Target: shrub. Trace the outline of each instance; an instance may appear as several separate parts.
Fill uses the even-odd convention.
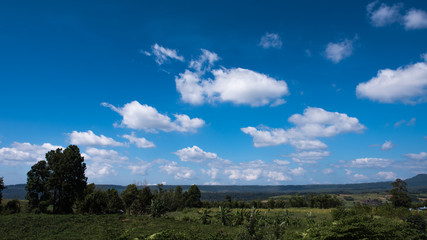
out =
[[[15,199],[13,200],[12,200],[8,202],[7,203],[5,207],[5,212],[11,214],[19,213],[21,210],[21,205],[19,200]]]

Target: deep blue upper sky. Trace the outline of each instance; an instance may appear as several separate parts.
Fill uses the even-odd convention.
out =
[[[0,2],[0,173],[6,184],[23,183],[31,166],[51,149],[77,144],[85,157],[89,182],[123,184],[135,183],[200,184],[292,184],[378,181],[409,177],[427,170],[427,1],[330,1],[326,3],[318,1],[92,1],[17,1]]]

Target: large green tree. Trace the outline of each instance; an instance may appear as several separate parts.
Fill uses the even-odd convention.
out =
[[[396,181],[392,183],[393,188],[390,192],[392,196],[391,195],[391,200],[394,207],[409,207],[411,203],[411,200],[408,194],[408,191],[406,186],[407,184],[406,182],[400,179],[396,179]]]
[[[87,179],[85,176],[86,165],[78,147],[74,145],[70,145],[64,150],[59,148],[46,153],[46,161],[40,161],[32,166],[31,170],[27,173],[27,184],[26,188],[27,192],[27,199],[30,200],[30,207],[41,207],[42,203],[47,202],[50,198],[50,203],[53,204],[53,213],[73,213],[73,206],[76,200],[83,200],[84,196],[84,191],[87,184]]]
[[[27,174],[27,184],[25,188],[27,192],[25,198],[30,201],[28,205],[30,209],[36,209],[41,212],[46,212],[51,199],[51,193],[48,184],[49,178],[51,174],[46,161],[42,160],[37,163],[31,167],[31,170]]]
[[[54,213],[71,213],[73,212],[72,208],[74,203],[77,199],[81,199],[85,196],[83,194],[87,184],[87,179],[85,176],[86,165],[84,162],[84,157],[81,156],[79,148],[75,145],[69,145],[63,152],[61,148],[55,151],[51,151],[46,154],[46,159],[52,174],[49,178],[49,185],[53,192],[53,209]]]
[[[201,197],[201,193],[199,189],[196,185],[192,185],[184,195],[185,199],[185,206],[188,207],[201,207],[202,204],[200,199]]]

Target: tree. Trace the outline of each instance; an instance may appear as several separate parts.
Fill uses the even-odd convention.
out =
[[[85,212],[91,214],[101,214],[106,212],[107,211],[108,197],[106,193],[100,189],[98,189],[93,192],[87,195],[84,200],[83,203],[83,212]]]
[[[409,207],[411,203],[411,200],[408,194],[408,191],[406,186],[406,182],[400,179],[396,179],[396,181],[392,183],[393,188],[390,192],[392,196],[391,198],[392,204],[395,207]]]
[[[119,196],[118,191],[115,189],[111,188],[106,191],[107,196],[108,200],[107,205],[107,213],[118,213],[122,212],[125,208],[124,209],[124,204],[122,200]]]
[[[201,197],[201,193],[197,186],[196,185],[192,185],[186,193],[185,196],[185,206],[188,207],[201,207],[202,204],[200,199]]]
[[[50,151],[46,154],[46,158],[50,172],[50,176],[48,182],[49,188],[53,193],[53,213],[72,213],[73,211],[72,207],[77,199],[82,200],[87,183],[87,179],[85,176],[86,165],[84,162],[84,157],[81,156],[79,149],[76,145],[69,145],[63,152],[60,148]]]
[[[135,184],[131,184],[126,187],[126,188],[121,194],[121,198],[122,198],[126,208],[129,214],[130,214],[130,209],[133,202],[137,199],[138,195],[138,190],[136,185]]]
[[[27,174],[27,183],[25,188],[27,192],[25,198],[29,201],[28,206],[30,210],[36,209],[40,212],[47,212],[47,208],[49,205],[51,198],[51,194],[48,185],[48,181],[50,176],[50,172],[46,161],[42,160],[37,163],[31,167],[31,170]]]
[[[2,192],[6,187],[4,185],[3,177],[0,177],[0,206],[2,201],[2,195],[3,197]]]

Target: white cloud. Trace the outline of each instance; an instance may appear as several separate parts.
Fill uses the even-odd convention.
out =
[[[393,141],[385,141],[383,145],[382,143],[381,150],[386,151],[392,149],[394,146],[392,142]]]
[[[267,178],[272,180],[275,181],[288,181],[292,180],[292,178],[284,174],[284,172],[280,171],[266,171],[265,175],[266,175]]]
[[[345,171],[346,176],[347,175],[351,175],[353,172],[352,171],[348,169],[344,169]]]
[[[408,120],[401,120],[395,123],[394,126],[395,127],[399,127],[401,125],[406,123],[406,126],[414,126],[416,122],[416,118],[411,118],[411,119],[407,121]]]
[[[101,135],[99,136],[95,134],[90,130],[86,132],[81,132],[73,131],[73,132],[69,134],[71,144],[87,146],[122,146],[125,144],[115,141],[114,139]]]
[[[427,28],[427,13],[424,11],[416,9],[410,9],[403,18],[405,29],[410,30],[416,29],[420,29]]]
[[[427,160],[427,153],[425,152],[421,152],[417,154],[415,153],[410,153],[403,155],[408,158],[408,159],[421,161],[422,160]]]
[[[293,161],[297,163],[316,163],[317,161],[317,160],[321,159],[330,155],[331,154],[327,151],[301,151],[303,152],[298,152],[290,154],[290,157],[291,155]]]
[[[388,180],[396,179],[396,174],[392,172],[381,172],[381,171],[377,173],[377,177]]]
[[[97,162],[95,163],[89,164],[87,165],[86,176],[90,179],[95,179],[105,177],[111,175],[117,175],[117,173],[112,165],[108,163],[101,163]]]
[[[191,118],[184,114],[175,114],[176,121],[171,121],[170,117],[166,115],[161,114],[154,108],[145,104],[141,105],[138,101],[132,101],[132,102],[125,104],[122,108],[113,106],[113,105],[106,103],[102,103],[101,105],[109,108],[123,116],[123,120],[119,126],[134,129],[143,130],[149,132],[156,132],[160,130],[167,132],[173,131],[186,132],[196,132],[198,128],[202,127],[205,123],[203,119],[197,118]]]
[[[101,149],[90,147],[91,148],[87,148],[84,154],[85,160],[88,160],[88,162],[107,163],[122,163],[129,159],[125,156],[121,156],[118,152],[113,150]]]
[[[211,161],[219,159],[219,158],[216,153],[206,152],[202,150],[202,149],[197,146],[192,146],[194,147],[189,147],[181,149],[173,153],[176,155],[180,158],[181,161],[188,162],[198,162]]]
[[[241,169],[227,169],[223,172],[227,175],[229,175],[229,179],[236,180],[242,180],[251,181],[259,179],[262,173],[262,170],[260,169],[248,168],[250,169],[239,170]]]
[[[259,129],[252,127],[241,128],[242,132],[252,136],[254,145],[256,147],[273,146],[283,144],[288,144],[293,146],[300,152],[293,155],[296,157],[305,155],[307,157],[323,157],[328,156],[329,153],[324,151],[305,151],[308,150],[319,150],[327,147],[327,145],[315,138],[324,137],[331,137],[340,134],[352,132],[360,133],[364,130],[365,126],[359,123],[358,119],[338,112],[329,112],[319,108],[308,107],[304,111],[303,115],[299,114],[294,114],[287,120],[297,126],[286,130],[284,129],[271,129],[264,127]]]
[[[151,142],[144,138],[140,138],[136,137],[134,132],[132,132],[131,135],[123,135],[122,137],[129,140],[129,142],[134,144],[139,148],[151,148],[155,147],[155,144],[152,142]]]
[[[280,49],[282,46],[282,42],[279,35],[275,33],[266,33],[261,39],[259,45],[263,47],[265,49],[271,48],[275,48]]]
[[[47,152],[60,148],[64,148],[61,146],[56,146],[49,143],[45,143],[41,145],[32,144],[28,143],[23,143],[15,142],[12,143],[10,148],[4,147],[0,149],[0,163],[4,165],[32,165],[41,160],[45,160],[45,156]]]
[[[201,172],[207,175],[213,179],[216,179],[220,171],[218,168],[211,167],[211,169],[207,170],[202,169]]]
[[[303,173],[306,173],[306,170],[305,170],[301,167],[297,167],[299,168],[292,169],[291,168],[290,173],[296,176],[300,176],[305,174]]]
[[[195,171],[187,167],[182,167],[177,165],[179,164],[175,162],[170,162],[170,163],[165,165],[159,166],[159,169],[164,172],[165,172],[169,175],[174,175],[174,178],[178,180],[181,179],[191,179],[195,177]]]
[[[273,160],[274,162],[275,163],[279,165],[288,165],[292,162],[290,162],[286,160]]]
[[[325,169],[324,170],[323,168],[322,173],[327,175],[332,173],[335,171],[333,169],[329,168]]]
[[[142,161],[141,161],[136,165],[132,165],[128,166],[128,169],[130,169],[133,176],[134,175],[146,175],[148,170],[152,165],[152,164]]]
[[[424,62],[418,62],[420,63],[410,64],[404,67],[400,67],[396,70],[388,69],[379,70],[377,76],[371,79],[367,82],[361,83],[357,86],[356,91],[358,98],[367,98],[373,101],[377,101],[383,103],[390,103],[401,102],[407,104],[415,104],[425,102],[427,99],[427,64]]]
[[[234,68],[228,69],[224,68],[210,71],[215,79],[202,79],[200,74],[187,70],[183,73],[179,74],[175,79],[177,89],[181,96],[182,101],[195,105],[199,105],[207,102],[211,103],[220,102],[230,102],[239,105],[249,105],[254,107],[263,106],[270,104],[276,105],[284,103],[278,99],[289,94],[288,87],[285,81],[275,79],[263,74],[251,70],[240,68]]]
[[[197,71],[195,72],[202,74],[206,71],[212,70],[211,69],[212,67],[216,61],[220,60],[219,56],[215,53],[207,50],[205,49],[201,49],[202,53],[197,60],[191,60],[189,66],[189,67]]]
[[[170,59],[174,59],[182,62],[184,61],[184,57],[177,54],[177,50],[165,48],[161,46],[156,43],[151,48],[151,53],[144,51],[141,52],[148,56],[154,55],[156,63],[160,65],[164,63]]]
[[[358,173],[355,174],[351,177],[355,180],[365,180],[369,178],[367,176],[362,174],[356,174]]]
[[[390,166],[393,162],[393,161],[389,159],[377,158],[359,158],[357,159],[351,160],[348,164],[344,164],[344,166],[348,167],[357,168],[384,168]]]
[[[326,58],[330,60],[335,63],[339,63],[342,60],[352,55],[353,51],[353,40],[346,39],[341,42],[335,43],[328,43],[328,44],[325,50]]]
[[[370,19],[372,25],[376,27],[381,27],[392,24],[399,21],[401,17],[400,13],[399,12],[401,8],[401,4],[395,4],[391,6],[389,6],[383,3],[378,6],[378,1],[373,2],[367,5],[367,14]]]

